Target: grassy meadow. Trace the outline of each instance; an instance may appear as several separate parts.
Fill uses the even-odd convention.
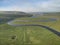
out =
[[[53,33],[47,29],[37,26],[33,27],[35,26],[12,26],[7,24],[7,22],[3,23],[1,23],[0,26],[0,45],[60,45],[60,37]],[[51,27],[52,28],[59,32],[60,32],[60,17],[58,16],[42,16],[35,18],[30,18],[32,17],[28,18],[27,17],[23,18],[17,18],[13,20],[13,24],[39,24]],[[58,20],[54,21],[50,21],[46,22],[38,21],[39,20],[48,20],[50,18],[55,18]],[[31,20],[31,22],[24,22],[27,20]],[[26,20],[24,21],[14,21],[16,20]],[[3,22],[4,22],[4,21],[3,20]]]

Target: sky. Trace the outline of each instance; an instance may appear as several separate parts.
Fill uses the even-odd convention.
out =
[[[60,12],[60,0],[0,0],[0,11],[17,11],[30,12]]]

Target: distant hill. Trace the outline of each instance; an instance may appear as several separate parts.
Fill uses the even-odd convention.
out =
[[[1,15],[4,16],[15,16],[16,17],[21,16],[25,17],[23,16],[33,16],[31,14],[23,12],[17,11],[0,11],[0,17]]]
[[[60,12],[30,12],[30,14],[37,15],[59,15],[60,17]]]
[[[27,14],[25,12],[15,11],[0,11],[0,14]]]
[[[30,14],[37,15],[39,15],[43,13],[44,12],[30,12]]]

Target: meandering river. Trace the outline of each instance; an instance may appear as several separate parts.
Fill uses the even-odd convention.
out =
[[[55,34],[60,37],[60,32],[59,32],[54,29],[50,28],[50,27],[38,24],[13,24],[14,21],[12,21],[14,20],[10,21],[6,24],[13,26],[37,26],[42,27],[47,29]],[[32,20],[17,20],[15,21],[19,21],[26,22],[24,21],[29,22]],[[56,21],[56,19],[55,18],[51,18],[50,21]],[[48,22],[50,20],[40,20],[43,22]]]

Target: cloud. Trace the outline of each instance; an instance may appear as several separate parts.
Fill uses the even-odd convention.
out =
[[[59,1],[54,1],[56,0],[50,1],[52,0],[48,1],[45,1],[37,3],[36,2],[37,8],[38,9],[42,12],[55,12],[60,11],[60,5]]]
[[[60,11],[60,0],[32,0],[34,1],[30,0],[12,0],[14,1],[10,0],[2,0],[4,1],[0,1],[1,2],[0,7],[0,11],[6,11],[4,10],[9,11],[18,11],[31,12],[55,12]],[[1,7],[1,5],[2,5],[2,6]]]

